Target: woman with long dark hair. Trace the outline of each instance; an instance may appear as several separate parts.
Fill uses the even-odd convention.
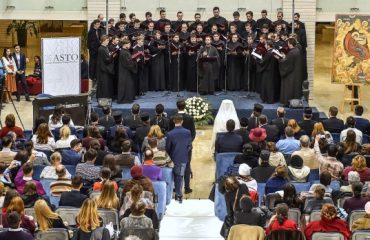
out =
[[[292,220],[288,219],[288,214],[289,208],[287,204],[283,203],[277,205],[276,210],[276,215],[275,215],[271,218],[268,226],[266,229],[266,235],[269,235],[272,231],[277,230],[282,230],[280,229],[287,230],[297,230],[297,224]]]
[[[12,93],[17,91],[15,76],[17,71],[17,68],[15,63],[15,59],[12,57],[10,48],[4,48],[2,60],[6,73],[6,76],[4,86],[3,103],[8,103],[10,102],[10,98]]]

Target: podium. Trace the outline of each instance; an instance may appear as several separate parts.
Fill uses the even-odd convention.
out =
[[[58,104],[62,104],[65,108],[65,112],[70,115],[75,125],[84,126],[86,118],[88,107],[88,94],[81,94],[79,95],[66,95],[60,96],[40,97],[36,97],[33,102],[33,121],[40,117],[44,117],[48,121],[50,113],[51,115]]]

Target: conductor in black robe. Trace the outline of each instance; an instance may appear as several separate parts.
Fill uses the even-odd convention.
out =
[[[167,86],[168,90],[173,91],[182,91],[183,89],[182,83],[182,79],[181,79],[183,75],[181,74],[180,69],[181,64],[183,64],[181,56],[182,51],[182,47],[179,41],[179,36],[177,32],[173,37],[172,41],[169,48],[171,59],[169,69],[169,77],[170,75],[169,81]]]
[[[149,44],[148,47],[151,57],[150,80],[149,87],[151,91],[161,91],[165,90],[166,86],[165,77],[165,59],[164,61],[165,56],[166,42],[162,40],[161,39],[162,36],[160,31],[155,31],[154,38]]]
[[[100,22],[99,20],[94,20],[91,25],[91,27],[88,33],[88,37],[87,44],[89,51],[89,78],[93,80],[93,88],[95,88],[96,84],[96,67],[97,61],[98,49],[100,45],[100,39],[101,35]]]
[[[131,55],[129,51],[131,44],[129,40],[123,40],[122,45],[122,50],[120,51],[119,62],[119,67],[118,90],[118,96],[117,103],[128,103],[132,102],[135,98],[136,88],[136,84],[137,62],[131,59]],[[137,58],[138,62],[140,58]]]
[[[188,91],[195,92],[197,87],[197,53],[201,45],[201,44],[197,43],[196,35],[192,34],[190,37],[190,43],[186,45],[186,52],[185,50],[186,55],[185,60],[186,58],[186,75],[185,73],[186,79],[186,87]]]
[[[211,45],[211,36],[206,36],[205,41],[205,46],[200,51],[198,60],[200,61],[198,73],[199,73],[199,90],[200,94],[213,94],[215,90],[215,83],[219,75],[219,66],[220,68],[219,54],[216,48]]]
[[[97,64],[96,76],[97,78],[97,89],[96,98],[113,98],[113,92],[114,85],[113,87],[114,64],[114,55],[109,52],[108,46],[109,42],[109,38],[106,34],[101,37],[101,45],[98,49]]]
[[[289,51],[287,55],[283,54],[283,58],[279,60],[279,67],[281,78],[280,103],[287,105],[289,104],[289,100],[294,99],[300,99],[302,96],[302,58],[299,49],[295,46],[297,46],[297,42],[294,38],[289,38],[288,43]]]

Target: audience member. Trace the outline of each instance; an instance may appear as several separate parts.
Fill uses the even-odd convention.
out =
[[[111,180],[116,179],[122,179],[122,171],[120,167],[116,164],[115,158],[113,154],[107,154],[104,158],[102,167],[105,168],[103,167],[109,168],[111,172],[111,176],[110,178]]]
[[[103,137],[105,136],[106,138],[106,130],[103,126],[99,124],[99,114],[95,112],[91,112],[89,120],[89,125],[85,125],[84,129],[83,130],[83,136],[86,137],[89,135],[89,129],[92,128],[97,128],[92,131],[95,131],[99,133],[93,133],[97,136],[99,135]]]
[[[347,176],[348,184],[349,185],[342,185],[340,188],[340,192],[345,194],[348,193],[352,193],[352,186],[353,184],[361,182],[360,180],[360,176],[358,172],[354,171],[350,171]]]
[[[329,115],[328,113],[329,118],[323,121],[323,125],[325,129],[331,133],[341,133],[341,132],[344,128],[344,123],[342,119],[338,119],[337,116],[338,112],[338,108],[334,106],[331,106],[329,109]]]
[[[137,127],[136,130],[134,140],[135,144],[143,149],[143,142],[145,137],[148,136],[149,133],[151,128],[150,125],[150,117],[148,113],[142,113],[140,117],[141,117],[142,125]]]
[[[275,205],[277,205],[279,203],[285,203],[290,208],[296,208],[303,212],[304,205],[303,201],[299,198],[294,185],[290,183],[288,183],[284,185],[283,192],[283,197],[280,201],[279,199],[275,201]]]
[[[24,189],[24,193],[21,196],[22,199],[26,208],[33,208],[36,201],[40,199],[42,199],[46,201],[50,208],[51,208],[51,206],[50,201],[49,201],[47,196],[42,196],[37,193],[36,188],[36,184],[32,181],[28,181],[25,185]]]
[[[32,136],[32,140],[34,144],[34,146],[36,150],[47,151],[54,151],[55,147],[56,147],[54,138],[51,133],[47,124],[45,123],[41,123],[43,124],[40,124],[36,132],[37,133]]]
[[[350,116],[346,118],[346,124],[347,128],[341,131],[340,136],[340,141],[342,142],[346,139],[347,135],[347,133],[349,130],[353,130],[355,132],[356,138],[356,142],[361,145],[362,143],[363,134],[359,129],[355,128],[356,121],[354,117]]]
[[[116,182],[110,180],[111,178],[111,172],[110,168],[106,167],[103,167],[101,170],[100,177],[101,181],[95,182],[93,185],[93,191],[101,191],[104,185],[107,181],[111,181],[112,182],[114,186],[114,190],[116,191],[118,190],[118,186]]]
[[[278,166],[277,168],[276,166],[275,172],[271,177],[266,183],[265,190],[265,194],[274,193],[283,189],[284,185],[288,182],[288,172],[286,167],[284,166]]]
[[[18,127],[15,122],[15,118],[14,114],[10,113],[11,114],[7,114],[5,118],[5,126],[2,127],[0,131],[0,138],[1,138],[5,137],[8,133],[9,132],[14,132],[16,135],[16,139],[22,139],[24,138],[24,134],[22,128]]]
[[[87,130],[87,135],[86,137],[82,139],[82,145],[85,149],[89,149],[90,145],[90,142],[95,139],[96,141],[97,139],[100,145],[100,149],[103,150],[105,149],[105,142],[98,128],[99,127],[93,126],[89,126]]]
[[[98,208],[115,209],[119,209],[119,199],[117,196],[114,183],[111,181],[105,181],[102,188],[101,194],[96,198],[97,206]]]
[[[59,152],[55,152],[50,156],[51,166],[46,166],[42,171],[40,175],[40,178],[53,179],[57,179],[58,177],[58,175],[56,173],[56,169],[58,166],[62,166],[62,162],[61,155]],[[71,178],[71,174],[65,168],[66,174],[66,178],[69,179]]]
[[[125,122],[125,125],[123,125],[123,121],[122,114],[120,111],[115,111],[113,112],[113,116],[115,123],[115,125],[109,128],[109,133],[110,131],[109,138],[109,139],[113,139],[116,134],[116,132],[118,128],[122,128],[126,134],[128,138],[132,139],[134,136],[129,126],[126,124],[129,124]],[[141,121],[140,118],[139,120]]]
[[[261,159],[260,165],[256,167],[251,170],[251,176],[259,183],[263,183],[267,182],[272,175],[275,171],[275,167],[269,165],[269,158],[270,154],[269,151],[265,150],[262,150],[260,156],[260,161]]]
[[[123,198],[121,197],[122,200],[128,191],[129,192],[134,185],[136,184],[140,185],[143,189],[145,191],[152,192],[150,193],[154,194],[154,190],[153,185],[149,178],[143,176],[143,170],[141,166],[140,165],[136,165],[131,168],[131,173],[132,179],[128,180],[124,185],[122,190],[122,194]]]
[[[129,127],[132,130],[137,130],[135,129],[142,125],[142,123],[140,115],[140,105],[136,103],[134,105],[133,103],[131,110],[131,114],[127,116],[124,120],[125,125]]]
[[[6,164],[5,164],[2,162],[0,162],[0,184],[1,182],[3,189],[6,185],[6,187],[13,187],[14,189],[14,185],[11,180],[9,176],[6,171],[10,171]],[[0,192],[1,194],[1,190]]]
[[[351,227],[351,228],[353,231],[358,230],[370,230],[370,201],[366,203],[364,209],[366,214],[362,217],[354,221]]]
[[[276,142],[278,141],[280,137],[280,133],[279,129],[276,125],[270,124],[272,125],[268,124],[268,121],[267,116],[262,114],[259,118],[260,128],[262,128],[266,130],[266,135],[267,133],[266,140],[268,142]]]
[[[150,120],[150,124],[151,126],[156,125],[158,125],[163,133],[167,133],[169,130],[170,121],[167,115],[164,111],[165,110],[163,104],[157,104],[155,108],[155,112],[156,116]]]
[[[304,231],[307,240],[311,240],[312,239],[312,235],[316,232],[339,232],[343,234],[344,238],[344,239],[348,240],[350,237],[351,232],[350,231],[346,222],[337,217],[337,211],[335,207],[331,202],[331,204],[327,203],[328,204],[324,204],[321,210],[321,220],[315,221],[309,223]]]
[[[242,137],[238,134],[234,132],[235,128],[235,121],[231,119],[230,119],[226,122],[226,126],[227,132],[225,133],[218,133],[216,138],[215,147],[215,153],[232,152],[241,152],[243,144],[243,140]]]
[[[362,117],[364,110],[363,106],[359,105],[358,104],[355,108],[355,116],[353,116],[355,119],[355,128],[359,130],[364,134],[370,134],[370,121],[367,119],[363,117]]]
[[[291,154],[299,149],[299,141],[294,138],[294,133],[292,128],[288,126],[288,127],[285,128],[285,134],[286,138],[284,139],[279,140],[276,145],[276,146],[281,153],[289,155],[290,154]]]
[[[121,229],[128,228],[153,228],[153,224],[151,219],[146,216],[145,215],[146,208],[146,204],[141,200],[138,201],[133,203],[131,207],[131,214],[127,217],[123,218],[120,223],[120,225]]]
[[[289,209],[286,203],[281,203],[276,206],[276,214],[272,216],[266,229],[266,235],[269,235],[272,231],[277,230],[297,230],[298,228],[296,223],[292,220],[288,219],[288,211]]]
[[[69,127],[67,126],[62,126],[64,127],[60,128],[60,138],[56,143],[56,149],[70,148],[70,144],[72,140],[76,139],[76,137],[75,135],[71,135],[71,131]]]
[[[357,142],[356,141],[356,134],[353,130],[349,130],[348,129],[346,138],[340,144],[343,149],[343,154],[349,155],[347,154],[357,153],[361,152],[361,145]]]
[[[303,161],[303,160],[299,155],[295,155],[291,157],[290,163],[288,167],[288,174],[289,178],[291,181],[300,182],[306,182],[309,174],[310,174],[310,169],[308,166],[304,166]]]
[[[314,125],[311,135],[311,139],[314,140],[317,135],[321,135],[321,139],[327,140],[325,141],[329,144],[333,144],[334,142],[333,138],[330,132],[326,131],[324,128],[322,123],[320,122],[316,122]]]
[[[299,122],[299,126],[303,129],[306,134],[310,136],[312,135],[312,130],[313,132],[314,124],[317,123],[313,120],[312,119],[313,114],[312,113],[312,108],[308,107],[304,109],[303,120],[304,121]]]
[[[149,149],[146,149],[144,153],[144,162],[142,167],[143,169],[143,175],[147,177],[152,181],[158,181],[162,180],[162,171],[160,167],[156,166],[153,160],[153,151]]]
[[[37,221],[38,229],[43,232],[48,230],[52,228],[68,228],[64,225],[63,221],[59,215],[53,212],[47,204],[45,200],[37,200],[34,207],[35,215]]]
[[[235,133],[240,135],[242,137],[243,141],[243,143],[247,143],[250,142],[249,136],[248,125],[248,118],[244,117],[243,117],[239,119],[240,124],[240,128],[235,130]]]
[[[100,173],[100,167],[96,166],[95,167],[95,162],[97,154],[96,150],[92,149],[90,149],[84,154],[85,161],[86,162],[77,164],[76,169],[76,175],[80,175],[84,180],[94,181],[93,180],[97,179]]]
[[[161,167],[166,167],[173,168],[174,166],[174,165],[170,157],[166,151],[164,150],[159,150],[157,147],[157,139],[155,138],[151,138],[149,139],[148,140],[148,144],[150,148],[153,152],[153,160],[155,165]]]
[[[343,208],[346,212],[346,213],[350,215],[353,210],[362,210],[367,202],[369,201],[369,198],[360,196],[362,195],[363,185],[361,182],[357,182],[357,183],[352,184],[352,187],[353,197],[349,198],[344,201]]]
[[[75,166],[79,163],[81,162],[82,156],[81,152],[82,148],[82,143],[80,139],[75,139],[70,142],[70,148],[72,149],[63,149],[61,153],[62,157],[62,163],[65,165],[71,165]]]
[[[244,163],[251,167],[252,169],[258,166],[258,159],[259,155],[257,153],[253,151],[253,148],[251,144],[249,143],[247,143],[243,145],[242,152],[241,154],[237,154],[234,159],[234,164],[242,164]]]
[[[282,107],[278,107],[277,110],[277,118],[272,120],[271,122],[272,124],[277,126],[279,129],[280,136],[284,135],[285,131],[285,129],[287,125],[289,119],[285,118],[285,113],[286,113],[284,108]]]
[[[145,136],[145,137],[142,144],[141,151],[144,152],[146,148],[150,147],[149,146],[148,141],[150,139],[156,139],[157,141],[157,146],[159,150],[165,150],[166,144],[166,138],[161,129],[159,125],[152,125],[150,128],[150,129],[147,136]]]
[[[132,204],[140,200],[143,200],[146,205],[147,210],[148,209],[154,209],[155,207],[153,201],[153,195],[152,193],[147,191],[143,191],[143,189],[140,185],[136,184],[131,188],[132,189],[128,192],[127,192],[125,196],[121,196],[124,198],[122,200],[121,198],[122,206],[121,204],[120,215],[121,215],[127,210],[129,210]]]
[[[115,125],[115,121],[113,117],[111,116],[112,110],[110,106],[105,106],[102,108],[103,114],[105,116],[100,117],[98,121],[106,130],[108,130]]]
[[[292,153],[292,157],[296,155],[301,157],[303,160],[303,164],[311,169],[319,169],[320,165],[319,161],[316,160],[316,156],[314,150],[309,147],[310,145],[310,138],[306,135],[304,135],[299,138],[300,143],[300,150],[295,151]]]
[[[2,212],[3,214],[7,212],[7,209],[12,199],[17,196],[20,196],[18,192],[16,190],[12,189],[8,189],[6,193],[5,194],[4,200],[2,208]]]
[[[32,234],[28,231],[25,229],[21,228],[22,219],[20,214],[14,211],[7,214],[7,220],[9,228],[7,230],[3,231],[0,232],[0,239],[5,239],[3,240],[10,239],[16,239],[29,240],[33,240],[34,238]]]
[[[5,164],[8,165],[13,161],[15,156],[16,156],[17,152],[11,150],[12,146],[12,139],[8,136],[3,136],[2,139],[1,146],[2,144],[2,149],[0,152],[0,161]]]
[[[240,211],[235,212],[234,215],[234,224],[244,224],[263,227],[265,226],[265,220],[260,211],[255,208],[254,209],[254,205],[252,201],[248,196],[245,195],[241,197],[239,202],[240,206]]]
[[[250,193],[253,192],[257,192],[258,189],[256,180],[252,178],[250,174],[251,170],[250,166],[246,165],[248,164],[242,163],[244,164],[240,164],[238,172],[239,173],[239,177],[237,179],[239,183],[240,184],[244,184],[247,186]]]
[[[123,142],[127,140],[131,142],[133,145],[133,141],[129,138],[125,129],[123,126],[120,126],[116,128],[114,137],[111,140],[108,145],[109,145],[110,152],[111,151],[115,153],[120,153],[121,151],[121,147]]]
[[[361,155],[356,155],[352,160],[352,166],[349,166],[344,169],[342,174],[342,178],[346,181],[348,180],[348,173],[351,171],[355,171],[359,173],[361,181],[362,182],[370,181],[370,170],[366,165],[366,161],[365,157]]]
[[[62,119],[63,116],[66,115],[65,109],[63,105],[61,104],[57,104],[59,105],[56,105],[54,110],[52,114],[50,115],[49,116],[48,126],[50,129],[54,129],[63,126]],[[71,118],[70,125],[71,127],[75,126]]]
[[[89,145],[89,149],[92,149],[96,150],[97,154],[96,161],[95,160],[95,165],[100,166],[103,164],[104,157],[110,152],[101,149],[101,145],[99,141],[96,139],[94,139],[90,141]]]
[[[71,121],[71,117],[68,115],[63,115],[62,118],[62,126],[54,129],[53,132],[53,133],[55,140],[59,140],[61,138],[62,132],[61,134],[61,129],[64,127],[69,129],[69,136],[75,136],[77,132],[75,127],[70,125]],[[69,145],[66,146],[69,147]]]
[[[266,147],[266,141],[265,141],[267,136],[266,131],[265,129],[256,127],[258,128],[255,128],[251,130],[250,129],[249,138],[251,143],[256,145],[261,149],[265,149]]]
[[[319,185],[317,185],[314,190],[314,197],[313,199],[309,199],[304,209],[304,213],[309,215],[312,211],[317,210],[321,210],[322,206],[326,203],[334,204],[331,198],[324,198],[325,194],[325,189],[323,186]]]
[[[72,187],[71,181],[70,178],[67,177],[67,172],[66,168],[62,165],[60,165],[55,168],[56,175],[58,176],[58,177],[56,181],[50,183],[50,191],[52,196],[60,197],[63,192],[67,192],[71,191]]]
[[[311,192],[313,192],[315,190],[316,186],[320,185],[325,189],[325,193],[329,193],[331,194],[333,190],[332,189],[330,186],[332,180],[331,173],[327,171],[324,171],[320,173],[319,178],[319,183],[313,184],[311,186],[309,190]]]
[[[32,179],[33,173],[33,164],[30,162],[26,162],[28,163],[23,164],[22,168],[18,172],[14,182],[17,190],[20,194],[23,194],[24,193],[24,189],[26,182],[31,181],[35,182],[37,194],[41,195],[45,195],[46,193],[42,185],[39,181],[35,180]]]
[[[87,197],[86,195],[80,193],[80,189],[82,188],[82,178],[80,175],[76,175],[72,177],[72,183],[71,181],[72,188],[70,192],[63,192],[60,197],[59,206],[66,206],[80,208]]]
[[[298,124],[295,119],[290,119],[289,121],[288,119],[287,127],[290,127],[292,129],[293,133],[293,137],[298,140],[301,136],[305,135],[306,133]]]
[[[50,164],[50,163],[46,154],[42,152],[38,151],[37,152],[34,148],[34,145],[32,141],[30,140],[29,140],[25,142],[24,147],[28,152],[29,156],[34,155],[35,157],[34,161],[33,159],[33,164],[36,165],[44,165],[49,166]]]
[[[258,103],[257,102],[254,106],[253,112],[251,116],[248,120],[248,130],[251,131],[253,129],[258,127],[260,123],[259,122],[259,118],[261,114],[264,107],[264,106]]]
[[[135,155],[131,153],[131,147],[132,145],[130,141],[128,140],[124,140],[126,141],[122,142],[122,148],[121,146],[122,152],[123,153],[115,155],[115,158],[116,164],[122,168],[126,167],[129,168],[133,167],[135,165],[139,165],[141,164],[139,159],[138,156]]]
[[[282,165],[280,166],[285,166],[287,165],[285,159],[284,155],[280,152],[278,150],[275,143],[273,142],[268,142],[267,145],[267,149],[270,153],[269,162],[270,166],[276,167],[277,166]]]

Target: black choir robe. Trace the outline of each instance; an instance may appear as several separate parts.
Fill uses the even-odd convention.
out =
[[[217,49],[220,57],[220,63],[219,74],[217,80],[215,84],[215,90],[223,90],[225,87],[225,42],[221,40],[217,41],[213,41],[212,45]]]
[[[253,49],[255,46],[253,43],[252,45],[248,47],[249,51],[249,53],[246,57],[244,61],[244,64],[243,79],[241,84],[241,88],[247,91],[254,92],[256,91],[256,59],[252,57],[251,53]]]
[[[182,61],[181,52],[180,53],[180,54],[173,55],[171,49],[171,59],[169,69],[169,79],[168,83],[167,88],[170,91],[182,91],[183,89],[181,68]],[[180,52],[181,50],[181,44],[179,43],[172,42],[171,44],[171,48],[176,45],[176,48],[180,48]]]
[[[186,71],[186,75],[185,73],[186,78],[185,85],[187,90],[190,91],[195,92],[197,87],[197,58],[198,52],[196,51],[194,51],[191,55],[188,50],[185,51]],[[187,47],[193,47],[199,44],[188,44]]]
[[[262,85],[260,97],[264,103],[273,104],[276,100],[280,99],[276,96],[275,91],[276,88],[280,88],[280,77],[277,59],[273,56],[272,51],[272,49],[271,49],[267,51],[267,53],[263,56],[262,60],[258,61],[257,64],[261,65],[262,73],[262,82],[261,87]]]
[[[242,55],[242,53],[238,51],[237,55],[229,54],[227,56],[227,85],[227,89],[230,90],[240,90],[241,86],[242,77],[243,71],[243,65],[245,58],[246,57]],[[237,47],[239,47],[243,45],[239,42],[235,42],[237,43],[230,42],[227,47],[230,54],[233,49]]]
[[[140,61],[138,62],[137,63],[137,75],[136,88],[137,86],[136,93],[137,95],[147,92],[149,87],[148,86],[148,74],[146,65],[144,59],[144,57],[140,57]],[[144,52],[144,46],[140,46],[136,45],[132,47],[132,54],[135,54],[139,52]]]
[[[117,90],[118,78],[118,74],[119,56],[119,51],[120,46],[118,45],[110,44],[109,43],[108,48],[110,52],[115,52],[116,54],[117,55],[113,58],[114,62],[114,66],[113,83],[113,90],[114,96],[113,98],[115,99],[117,95]]]
[[[227,20],[223,17],[219,16],[220,17],[214,17],[210,18],[207,22],[207,27],[206,31],[209,32],[211,32],[211,26],[215,24],[219,26],[219,31],[221,34],[225,34],[227,32],[228,28],[228,24]],[[224,26],[225,28],[223,31],[222,29],[221,31],[220,26]]]
[[[160,42],[153,40],[150,44],[149,42],[148,48],[152,57],[150,60],[150,76],[149,89],[152,91],[161,91],[165,90],[166,86],[165,67],[165,59],[164,61],[165,55],[165,50],[163,49],[159,49],[158,47]]]
[[[281,83],[280,102],[283,104],[288,105],[290,99],[300,99],[302,96],[302,80],[301,82],[302,76],[302,58],[299,50],[297,47],[290,49],[285,59],[279,61],[279,67],[281,78]]]
[[[135,82],[137,78],[136,76],[137,70],[137,63],[131,59],[131,55],[128,49],[123,49],[120,51],[119,62],[119,68],[118,91],[118,97],[117,102],[120,103],[128,103],[132,102],[135,98],[136,88],[136,82]]]
[[[208,47],[204,47],[200,52],[199,67],[198,71],[199,75],[199,92],[202,94],[213,94],[215,90],[215,81],[217,80],[219,73],[219,68],[220,64],[219,60],[219,56],[218,52],[216,48],[212,46]],[[213,59],[212,61],[206,61],[208,56],[209,57]],[[207,56],[204,56],[204,53],[207,53]]]
[[[113,94],[113,88],[114,88],[113,84],[114,66],[114,62],[113,58],[110,54],[108,47],[104,46],[101,45],[98,49],[97,64],[97,69],[96,73],[97,79],[97,88],[96,97],[99,98],[112,98]]]

